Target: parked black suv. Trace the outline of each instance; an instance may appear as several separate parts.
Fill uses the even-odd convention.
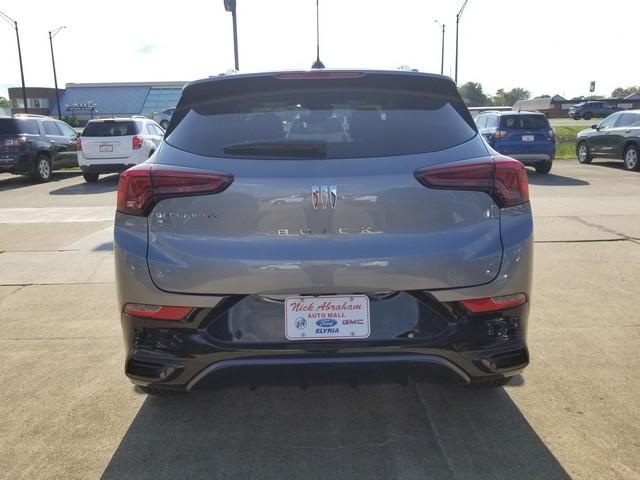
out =
[[[568,116],[576,120],[583,118],[586,120],[596,117],[602,118],[622,109],[606,102],[598,101],[589,101],[576,104],[571,106],[568,112]]]
[[[29,174],[36,180],[42,182],[49,181],[53,170],[77,166],[76,140],[79,136],[75,130],[66,123],[49,117],[24,114],[11,117],[0,117],[0,173]]]

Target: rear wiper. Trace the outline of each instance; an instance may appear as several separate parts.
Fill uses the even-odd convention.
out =
[[[246,142],[228,145],[224,147],[223,151],[228,154],[245,155],[286,156],[291,157],[318,158],[326,158],[326,147],[327,145],[325,141],[317,141],[284,140],[280,141],[270,141]]]

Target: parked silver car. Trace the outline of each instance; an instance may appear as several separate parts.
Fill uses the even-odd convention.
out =
[[[153,120],[161,126],[165,130],[168,128],[171,118],[176,108],[168,108],[157,114],[153,116]]]
[[[194,82],[185,87],[164,142],[150,160],[121,174],[115,228],[115,253],[118,296],[126,347],[125,374],[148,393],[163,394],[189,390],[204,378],[235,371],[249,372],[277,368],[280,378],[287,372],[332,371],[337,375],[353,369],[363,374],[389,368],[414,377],[489,386],[501,386],[530,362],[526,340],[532,264],[532,221],[525,168],[521,163],[497,153],[483,141],[453,82],[448,77],[401,71],[313,71],[228,75]],[[295,119],[299,126],[292,139],[282,126]]]

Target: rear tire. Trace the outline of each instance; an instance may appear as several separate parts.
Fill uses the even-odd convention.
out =
[[[534,168],[538,174],[548,174],[550,171],[552,167],[552,161],[545,161],[545,162],[537,164]]]
[[[502,387],[510,383],[513,377],[505,377],[496,379],[477,382],[469,384],[471,387],[480,389],[497,388]]]
[[[83,175],[84,180],[89,183],[94,183],[98,181],[99,177],[99,174],[97,173],[86,173],[84,174]]]
[[[590,120],[593,116],[594,115],[590,112],[586,112],[583,116],[584,119],[586,120]]]
[[[575,120],[579,120],[580,119],[580,115],[576,115],[578,114],[572,116],[574,117],[571,117]]]
[[[50,181],[52,171],[51,160],[45,154],[40,154],[37,158],[36,163],[30,175],[37,181],[43,183]]]
[[[166,120],[162,120],[160,123],[160,125],[165,131],[168,128],[169,124],[170,123]]]
[[[144,393],[148,395],[167,397],[181,395],[185,393],[184,391],[168,389],[159,387],[149,386],[140,386],[139,384],[138,388]]]
[[[576,150],[577,156],[579,163],[584,164],[590,164],[592,159],[588,145],[584,140],[578,143]]]
[[[640,152],[637,146],[631,145],[626,148],[624,154],[624,165],[627,170],[640,170]]]

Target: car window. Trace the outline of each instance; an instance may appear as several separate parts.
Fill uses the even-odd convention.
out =
[[[154,129],[155,128],[157,135],[164,136],[165,133],[163,129],[157,125],[153,125]]]
[[[603,120],[599,125],[600,130],[601,129],[612,128],[618,120],[619,114],[613,114]]]
[[[125,120],[107,120],[103,121],[88,122],[82,134],[83,137],[104,137],[127,136],[134,135],[140,133],[139,125],[135,121]]]
[[[0,118],[0,135],[15,135],[24,134],[38,135],[40,134],[37,122],[36,120],[8,118]]]
[[[486,116],[480,116],[476,119],[476,123],[478,127],[479,128],[484,128],[486,125]]]
[[[499,123],[499,119],[498,117],[494,115],[491,115],[487,117],[487,120],[486,127],[491,128],[497,128]]]
[[[640,127],[640,114],[635,114],[634,117],[629,125],[630,126],[636,127]]]
[[[544,115],[534,114],[529,115],[527,114],[522,114],[518,115],[502,115],[500,124],[501,128],[512,129],[548,129],[550,128],[548,120]]]
[[[157,133],[153,125],[149,123],[147,124],[146,125],[146,131],[151,135],[157,135]]]
[[[60,129],[65,137],[75,138],[77,135],[76,131],[72,128],[66,124],[58,121],[57,125]]]
[[[438,80],[410,77],[389,79],[382,75],[373,75],[359,80],[349,80],[347,86],[343,79],[315,81],[295,80],[280,80],[275,77],[263,77],[257,82],[218,81],[196,86],[184,93],[165,141],[178,148],[206,156],[263,156],[252,152],[251,147],[260,152],[260,145],[271,144],[292,152],[316,150],[325,158],[356,158],[414,154],[443,150],[471,140],[477,133],[476,127],[459,95],[449,84]]]
[[[42,121],[45,132],[46,135],[53,136],[62,136],[62,133],[55,122],[51,121]]]

